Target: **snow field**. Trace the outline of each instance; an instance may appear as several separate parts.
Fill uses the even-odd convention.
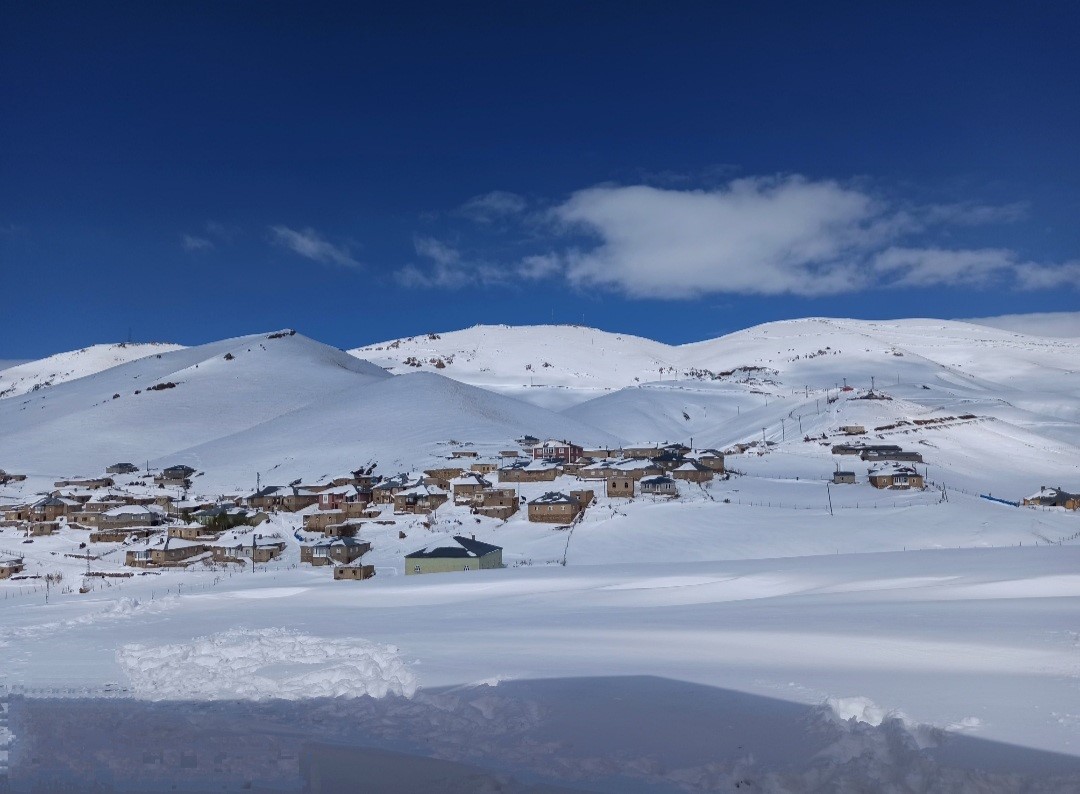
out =
[[[367,695],[380,698],[391,694],[412,697],[417,687],[416,677],[400,659],[396,648],[347,637],[316,637],[284,629],[236,630],[196,638],[190,642],[157,646],[126,644],[117,651],[117,659],[137,697],[161,700],[307,699],[326,697],[357,697]]]

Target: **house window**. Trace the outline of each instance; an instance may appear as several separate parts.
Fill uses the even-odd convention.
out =
[[[470,566],[469,565],[465,565],[463,568],[464,571],[468,571],[470,570]]]
[[[420,573],[421,571],[421,566],[419,565],[415,565],[414,568],[414,573]]]

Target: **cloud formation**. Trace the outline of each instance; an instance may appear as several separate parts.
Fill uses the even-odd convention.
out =
[[[181,244],[185,251],[202,251],[214,249],[214,244],[211,240],[201,237],[195,236],[188,234],[181,235]]]
[[[1049,289],[1080,284],[1080,261],[1057,264],[1032,262],[1009,248],[941,244],[971,236],[974,227],[1013,223],[1028,217],[1027,203],[993,205],[969,201],[949,204],[916,205],[885,197],[861,184],[785,175],[734,179],[713,187],[694,189],[673,186],[604,184],[576,191],[560,203],[537,209],[517,194],[498,191],[471,198],[454,213],[478,224],[453,238],[474,242],[464,250],[432,237],[415,238],[415,251],[424,262],[407,266],[396,274],[401,284],[439,288],[524,283],[561,278],[580,290],[601,289],[637,298],[688,299],[710,294],[819,296],[849,293],[868,289],[1003,286],[1016,289]],[[492,241],[502,253],[492,254]]]
[[[318,232],[309,227],[298,231],[286,226],[279,225],[270,227],[273,242],[305,258],[318,262],[352,268],[362,268],[362,264],[352,257],[347,247],[337,246],[324,239]]]
[[[912,239],[942,225],[967,226],[1017,221],[1028,212],[1025,203],[995,207],[973,203],[903,208],[855,187],[828,180],[814,181],[798,176],[739,178],[713,190],[680,190],[641,186],[604,185],[577,191],[549,213],[565,233],[582,235],[590,243],[568,247],[556,254],[569,281],[580,288],[601,287],[634,297],[689,298],[712,293],[813,296],[844,293],[875,287],[983,286],[1012,280],[1020,288],[1038,289],[1076,282],[1076,264],[1048,265],[1024,261],[1015,251],[997,248],[971,249],[912,244]]]
[[[520,195],[510,192],[497,190],[471,198],[457,209],[458,214],[482,224],[489,224],[499,219],[520,214],[527,208],[527,201]]]
[[[635,297],[689,298],[703,293],[782,294],[816,295],[859,289],[868,281],[865,269],[858,266],[859,255],[891,239],[904,219],[889,215],[871,196],[831,181],[813,182],[797,177],[770,179],[739,179],[718,190],[672,190],[643,186],[601,186],[579,191],[551,212],[568,229],[582,232],[596,239],[596,246],[566,252],[567,276],[573,285],[609,287]]]

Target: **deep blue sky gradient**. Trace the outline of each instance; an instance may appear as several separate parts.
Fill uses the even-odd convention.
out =
[[[288,326],[339,347],[481,323],[579,322],[675,342],[697,340],[768,320],[809,315],[868,317],[961,316],[1077,309],[1075,288],[1027,292],[964,288],[871,290],[822,298],[709,295],[691,301],[630,300],[612,292],[576,289],[559,280],[448,291],[404,288],[392,274],[418,259],[413,242],[420,235],[456,240],[466,232],[454,210],[471,197],[494,190],[512,191],[541,206],[560,202],[574,191],[604,182],[707,188],[739,176],[793,173],[862,184],[898,202],[1028,204],[1018,223],[956,230],[963,245],[1010,247],[1037,261],[1062,262],[1080,258],[1080,55],[1080,6],[1074,3],[541,3],[537,4],[45,3],[11,1],[0,7],[0,358],[26,358],[126,337],[193,343]],[[273,225],[314,229],[365,265],[361,270],[311,261],[271,242]],[[498,227],[468,242],[493,262],[521,241]],[[184,250],[184,233],[211,240],[213,250]]]

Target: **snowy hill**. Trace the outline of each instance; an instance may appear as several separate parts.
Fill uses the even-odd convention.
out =
[[[697,379],[736,381],[752,377],[773,377],[791,388],[813,387],[823,389],[845,382],[869,389],[872,375],[882,383],[923,381],[985,389],[1076,395],[1080,392],[1080,341],[1035,337],[964,322],[933,320],[868,321],[811,318],[769,323],[708,341],[672,346],[625,334],[615,334],[579,326],[478,326],[460,331],[411,337],[354,349],[350,352],[395,372],[422,370],[436,371],[453,379],[521,397],[543,405],[564,407],[623,388],[658,381]],[[1064,410],[1079,410],[1074,402]]]
[[[922,453],[934,479],[965,488],[1019,496],[1033,485],[1080,481],[1080,341],[1035,337],[970,323],[938,320],[865,321],[812,318],[764,324],[713,340],[678,346],[576,326],[482,326],[457,332],[416,337],[355,350],[393,371],[431,371],[543,405],[562,406],[564,415],[633,442],[674,441],[723,448],[754,441],[776,443],[771,465],[795,476],[825,478],[839,464],[852,468],[852,459],[831,456],[830,446],[846,439],[838,435],[841,425],[863,425],[869,431],[863,442],[893,443]],[[885,400],[862,399],[873,386]],[[867,466],[858,462],[857,473],[865,476]]]
[[[88,376],[112,367],[152,355],[181,349],[180,345],[164,343],[120,343],[108,345],[103,344],[63,353],[0,370],[0,399],[15,397],[72,380]]]
[[[298,478],[318,478],[377,463],[379,473],[390,474],[433,466],[448,458],[452,450],[467,447],[491,458],[525,433],[541,436],[571,437],[600,445],[621,443],[619,436],[601,431],[585,423],[518,400],[427,373],[413,373],[384,379],[347,392],[333,394],[238,433],[175,452],[170,459],[202,468],[227,491],[240,490],[254,482],[254,472],[261,471],[264,481],[288,482]]]
[[[206,472],[198,486],[212,492],[254,487],[256,472],[287,481],[335,473],[375,461],[408,468],[448,456],[450,442],[481,444],[494,453],[525,433],[572,436],[617,444],[616,437],[545,409],[426,373],[396,378],[377,366],[292,332],[250,336],[157,354],[47,389],[0,402],[0,434],[4,439],[2,467],[47,478],[78,474],[96,474],[115,461],[149,462],[152,467],[184,463]]]

